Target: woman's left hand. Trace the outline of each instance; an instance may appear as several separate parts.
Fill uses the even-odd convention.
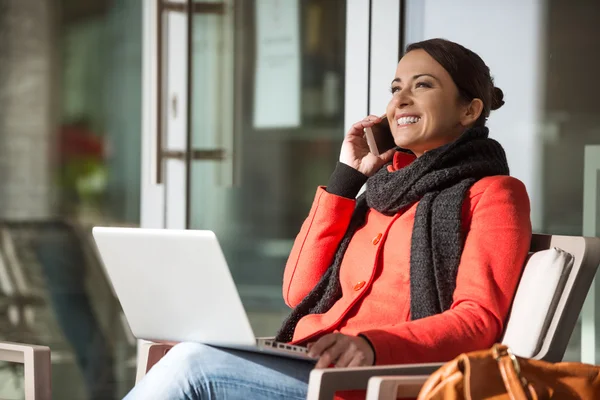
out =
[[[339,333],[332,333],[323,336],[315,342],[308,344],[309,354],[312,357],[320,357],[315,368],[325,368],[332,364],[336,367],[345,367],[368,366],[373,365],[374,361],[374,353],[370,344],[363,337],[346,335]]]

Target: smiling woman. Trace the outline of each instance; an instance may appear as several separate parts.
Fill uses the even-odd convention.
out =
[[[286,266],[283,285],[283,298],[293,310],[277,334],[277,341],[307,346],[318,368],[448,361],[464,352],[490,347],[501,335],[529,247],[531,232],[529,199],[523,184],[509,175],[505,152],[498,142],[489,138],[485,123],[490,111],[502,105],[501,90],[495,89],[487,66],[476,54],[453,42],[437,39],[410,45],[398,66],[392,85],[392,97],[385,112],[397,147],[377,156],[371,153],[363,130],[382,120],[373,115],[351,126],[341,147],[340,160],[326,187],[318,187],[313,206],[297,237]],[[305,398],[309,373],[314,366],[304,361],[277,359],[271,356],[218,350],[202,344],[178,344],[149,373],[128,398],[147,398],[152,395],[167,398]],[[344,393],[341,398],[364,398],[364,394]],[[365,194],[355,197],[366,182]]]
[[[413,44],[407,48],[407,52],[398,65],[391,89],[393,96],[386,110],[388,120],[397,145],[411,150],[418,155],[426,151],[457,139],[467,126],[484,126],[490,112],[504,105],[502,91],[494,86],[489,69],[478,55],[458,44],[440,39],[433,39],[428,41]]]

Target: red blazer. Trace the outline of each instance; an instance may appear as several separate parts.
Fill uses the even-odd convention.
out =
[[[336,330],[349,335],[364,334],[374,346],[377,365],[447,361],[464,352],[487,348],[500,339],[530,245],[531,231],[529,199],[524,185],[517,179],[506,176],[495,176],[482,179],[474,184],[466,195],[462,212],[462,223],[465,234],[465,242],[457,277],[451,309],[443,313],[416,321],[410,319],[409,267],[411,236],[417,204],[393,216],[385,216],[372,209],[368,211],[366,224],[356,232],[349,245],[342,262],[340,274],[343,295],[327,313],[304,316],[299,322],[294,333],[293,344],[316,340],[319,336]],[[333,195],[319,187],[311,209],[296,239],[285,269],[283,287],[283,298],[290,307],[295,307],[312,289],[329,266],[349,223],[356,200]]]

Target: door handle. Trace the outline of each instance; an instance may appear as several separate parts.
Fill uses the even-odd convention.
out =
[[[191,160],[212,161],[222,161],[226,159],[226,151],[223,149],[192,149],[190,152],[190,156]],[[162,150],[162,159],[174,159],[182,161],[186,161],[186,152],[182,150]]]

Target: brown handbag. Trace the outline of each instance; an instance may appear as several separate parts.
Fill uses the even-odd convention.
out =
[[[600,367],[579,363],[553,363],[516,357],[505,345],[495,345],[492,349],[463,354],[436,371],[427,381],[420,392],[418,400],[456,400],[460,399],[471,400],[489,399],[498,400],[531,400],[554,399],[566,400],[575,399],[600,399]]]

